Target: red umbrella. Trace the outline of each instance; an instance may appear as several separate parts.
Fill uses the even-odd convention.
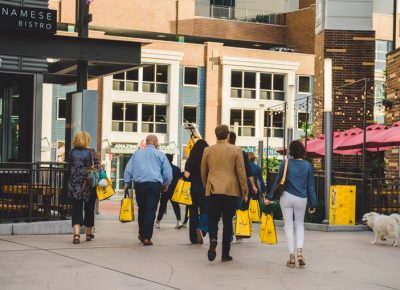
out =
[[[354,134],[349,136],[334,149],[341,150],[346,150],[351,149],[362,148],[364,140],[364,136],[363,131],[362,129],[361,132],[358,130],[352,133]],[[381,132],[387,128],[386,126],[379,124],[374,124],[376,125],[371,125],[366,128],[366,138],[367,142],[373,136],[380,132]]]
[[[393,147],[393,146],[397,146],[400,145],[400,121],[399,121],[395,123],[394,123],[392,127],[381,131],[378,133],[372,136],[368,139],[366,143],[366,147],[370,148],[372,147],[376,148],[381,149],[383,150],[384,148],[389,149]]]

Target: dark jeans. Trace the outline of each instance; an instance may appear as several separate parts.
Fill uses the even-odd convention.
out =
[[[152,237],[154,224],[158,203],[160,199],[161,188],[161,184],[157,182],[143,182],[139,183],[135,183],[135,189],[136,199],[138,207],[138,213],[139,235],[144,239],[149,241]]]
[[[181,215],[180,208],[179,204],[171,200],[171,199],[173,192],[169,193],[165,192],[166,193],[161,193],[160,205],[159,207],[157,219],[159,221],[161,221],[166,211],[168,200],[170,200],[175,214],[177,220],[181,220]]]
[[[196,230],[199,229],[204,233],[207,233],[208,229],[208,225],[207,200],[205,196],[205,191],[204,187],[201,182],[192,182],[191,186],[191,190],[192,204],[190,207],[189,216],[190,214],[189,229],[189,237],[192,244],[196,243],[197,239]],[[200,215],[198,214],[200,210]]]
[[[232,220],[236,210],[237,202],[237,197],[220,194],[213,194],[207,198],[208,202],[208,225],[210,241],[218,239],[218,223],[222,215],[223,223],[223,230],[222,251],[222,255],[229,255],[231,239],[233,232],[233,227]]]
[[[72,199],[72,226],[77,225],[83,225],[87,227],[93,227],[94,225],[94,221],[95,211],[94,211],[96,199],[97,199],[96,190],[94,187],[92,190],[91,188],[91,195],[89,200],[88,201]]]

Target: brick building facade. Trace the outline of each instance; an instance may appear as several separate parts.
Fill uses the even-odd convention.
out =
[[[367,125],[373,122],[374,92],[374,86],[375,32],[370,31],[325,30],[316,35],[315,48],[316,59],[315,64],[315,85],[314,89],[315,99],[315,113],[316,119],[314,130],[315,135],[323,134],[324,90],[324,58],[331,58],[333,66],[333,127],[334,131],[343,131],[355,127],[363,127],[363,98],[365,83],[363,79],[367,78]],[[334,169],[356,167],[357,163],[354,157],[341,157],[339,165],[339,158],[334,156]],[[339,87],[343,88],[335,89]]]
[[[387,125],[391,125],[395,122],[400,120],[400,101],[399,103],[400,95],[400,48],[388,54],[387,59],[387,99],[393,102],[392,108],[386,110],[385,122]],[[400,160],[399,151],[398,147],[391,150],[387,150],[385,153],[385,164],[386,162],[385,171],[386,177],[391,178],[399,177],[399,164]]]

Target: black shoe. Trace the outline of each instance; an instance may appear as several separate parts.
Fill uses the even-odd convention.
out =
[[[212,240],[209,247],[208,254],[208,260],[210,261],[214,261],[216,257],[216,250],[217,244],[217,240]]]
[[[223,255],[221,261],[224,262],[232,261],[234,259],[229,255]]]

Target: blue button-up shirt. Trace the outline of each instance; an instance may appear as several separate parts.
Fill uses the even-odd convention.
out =
[[[127,165],[125,169],[124,176],[124,181],[125,185],[129,185],[132,179],[135,182],[160,182],[162,185],[167,186],[171,183],[172,179],[172,169],[170,164],[165,154],[156,149],[154,145],[147,145],[146,148],[137,150],[132,156]]]

